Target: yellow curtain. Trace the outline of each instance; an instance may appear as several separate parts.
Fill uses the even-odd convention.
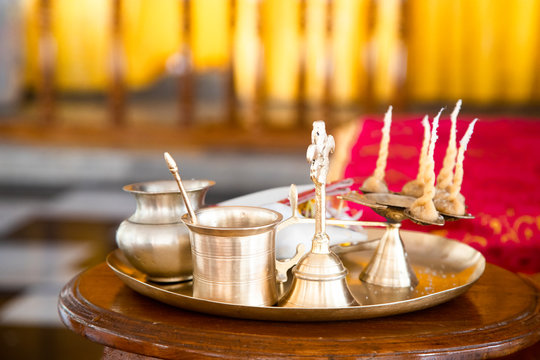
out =
[[[349,105],[354,102],[358,101],[359,98],[366,95],[367,78],[368,76],[366,65],[368,37],[368,32],[369,0],[334,0],[332,8],[332,21],[333,25],[331,51],[332,57],[331,92],[333,102],[337,105]]]
[[[229,61],[231,49],[230,5],[230,1],[224,0],[196,0],[191,2],[191,32],[190,45],[192,50],[194,67],[198,70],[205,70],[222,66]],[[158,3],[162,0],[152,2],[152,4]]]
[[[464,90],[464,69],[466,66],[466,59],[464,49],[464,41],[465,43],[463,24],[463,3],[469,0],[441,0],[440,15],[438,17],[440,21],[438,29],[440,33],[440,37],[437,48],[441,53],[439,57],[440,88],[441,99],[451,103],[462,97]]]
[[[464,74],[466,85],[463,94],[464,101],[473,102],[479,104],[486,104],[496,100],[500,89],[500,62],[501,40],[504,36],[505,24],[504,10],[509,2],[502,0],[477,0],[464,2],[464,27],[466,63]]]
[[[409,32],[408,45],[408,87],[409,97],[421,102],[429,102],[440,98],[441,82],[441,59],[442,51],[448,44],[444,43],[444,36],[449,32],[453,32],[452,28],[445,30],[440,26],[444,18],[451,14],[441,12],[447,0],[421,0],[410,2],[410,11],[407,15],[409,20],[408,25]]]
[[[502,96],[504,100],[510,103],[521,103],[529,101],[533,96],[535,75],[535,71],[539,71],[540,69],[537,65],[540,61],[538,52],[540,43],[538,34],[540,30],[540,2],[536,0],[515,0],[509,3],[505,3],[505,23],[500,25],[505,28],[505,36],[503,45],[504,51],[501,58],[502,84]]]
[[[268,0],[263,2],[262,7],[263,42],[264,46],[265,89],[267,97],[272,100],[280,102],[290,102],[296,99],[298,94],[298,86],[299,64],[301,52],[301,41],[299,29],[300,23],[300,0]]]
[[[298,99],[300,67],[304,61],[307,100],[316,104],[322,100],[328,74],[331,97],[335,105],[348,105],[367,95],[367,82],[371,81],[372,98],[380,102],[393,101],[405,74],[407,82],[407,99],[412,102],[455,101],[458,97],[469,103],[492,104],[502,101],[514,104],[521,104],[540,97],[538,74],[540,70],[540,1],[536,0],[372,0],[288,0],[236,0],[234,14],[236,28],[231,27],[231,0],[190,0],[191,34],[189,40],[195,69],[202,72],[226,66],[234,59],[236,92],[239,99],[253,99],[258,71],[262,69],[264,89],[268,100],[292,104]],[[110,58],[112,41],[111,16],[113,0],[51,0],[52,35],[55,43],[55,79],[57,88],[62,91],[103,91],[110,83]],[[127,86],[134,89],[146,87],[165,75],[167,60],[181,49],[183,36],[183,0],[123,0],[122,5],[122,41]],[[21,0],[24,6],[25,22],[25,78],[27,85],[34,86],[37,78],[39,25],[39,0]],[[305,4],[305,34],[301,34],[301,3]],[[407,30],[407,38],[404,44],[401,31],[402,23]],[[330,16],[332,27],[329,38],[326,26]],[[257,26],[261,26],[263,36],[259,39]]]
[[[181,43],[181,8],[179,0],[161,0],[157,1],[143,0],[128,0],[122,2],[122,19],[123,25],[122,34],[127,68],[126,79],[128,85],[138,88],[147,85],[164,73],[166,61],[169,57],[179,50]]]
[[[323,100],[326,81],[329,68],[329,58],[327,32],[327,0],[311,0],[306,2],[305,25],[305,40],[306,52],[305,56],[306,96],[307,101],[311,103],[319,103]]]
[[[101,91],[108,85],[111,42],[111,0],[56,0],[51,1],[52,33],[56,46],[56,60],[55,77],[57,89],[73,91]],[[181,39],[180,22],[181,14],[178,0],[131,0],[123,2],[122,13],[122,37],[125,54],[126,80],[129,86],[137,88],[147,85],[158,78],[164,72],[166,59],[179,49]],[[38,0],[25,0],[26,38],[26,81],[31,86],[36,82],[39,28],[38,15]]]
[[[237,0],[235,12],[236,25],[234,31],[234,47],[233,51],[234,61],[234,74],[235,90],[239,99],[246,101],[254,101],[256,94],[256,90],[258,71],[261,65],[260,52],[260,41],[257,28],[259,16],[258,11],[258,4],[256,0]]]
[[[401,0],[380,0],[376,2],[375,15],[375,23],[371,45],[370,53],[373,72],[373,95],[376,102],[385,103],[393,101],[396,95],[403,71],[405,56],[400,29],[402,18],[401,6],[402,6]]]

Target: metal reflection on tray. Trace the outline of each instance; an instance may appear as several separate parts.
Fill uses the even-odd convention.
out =
[[[409,262],[418,279],[418,285],[413,288],[387,288],[365,283],[359,279],[360,273],[372,257],[377,242],[370,241],[359,244],[345,244],[333,246],[332,250],[338,255],[349,272],[347,282],[353,295],[362,305],[328,308],[309,308],[266,306],[250,306],[229,304],[194,298],[191,282],[170,285],[153,283],[142,273],[133,267],[122,254],[120,250],[113,251],[107,258],[108,265],[128,287],[139,293],[154,299],[183,309],[221,316],[260,320],[289,321],[327,321],[371,318],[405,313],[431,307],[454,298],[465,292],[484,273],[485,259],[478,251],[463,243],[430,234],[401,230],[401,237],[407,250]],[[367,229],[368,239],[377,239],[382,237],[384,230],[378,229]],[[289,289],[290,281],[280,289],[280,296]]]

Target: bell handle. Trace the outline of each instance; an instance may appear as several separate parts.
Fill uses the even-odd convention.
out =
[[[278,282],[283,283],[287,282],[287,271],[292,267],[297,264],[300,259],[305,253],[305,244],[301,243],[296,246],[296,253],[293,258],[288,259],[284,260],[276,260],[276,278]]]

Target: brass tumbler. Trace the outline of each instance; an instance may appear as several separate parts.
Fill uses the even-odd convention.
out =
[[[286,272],[300,258],[299,253],[295,258],[283,261],[275,261],[275,237],[277,226],[282,221],[282,215],[275,211],[263,208],[243,206],[221,206],[196,210],[197,224],[193,223],[191,218],[187,213],[182,218],[189,229],[193,262],[193,296],[202,299],[226,303],[251,306],[272,306],[278,301],[277,281],[282,279],[286,281]]]

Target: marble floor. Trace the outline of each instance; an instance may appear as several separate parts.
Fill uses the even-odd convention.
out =
[[[122,185],[145,180],[171,179],[160,152],[150,153],[138,153],[119,151],[41,148],[33,148],[0,144],[0,359],[100,359],[103,348],[66,329],[60,321],[57,311],[58,294],[65,283],[82,270],[103,261],[108,253],[115,248],[115,231],[120,222],[131,214],[135,208],[135,200],[121,189]],[[215,179],[217,184],[208,194],[206,203],[213,204],[240,195],[270,187],[307,182],[307,166],[302,154],[295,156],[266,154],[262,155],[231,153],[172,153],[184,170],[185,177]]]
[[[114,234],[118,221],[127,214],[132,204],[121,192],[65,190],[39,196],[34,195],[30,198],[4,197],[0,203],[0,359],[100,359],[102,347],[70,332],[61,323],[56,310],[58,295],[64,284],[80,271],[103,260],[105,255],[115,247]],[[99,210],[104,202],[106,211]]]

